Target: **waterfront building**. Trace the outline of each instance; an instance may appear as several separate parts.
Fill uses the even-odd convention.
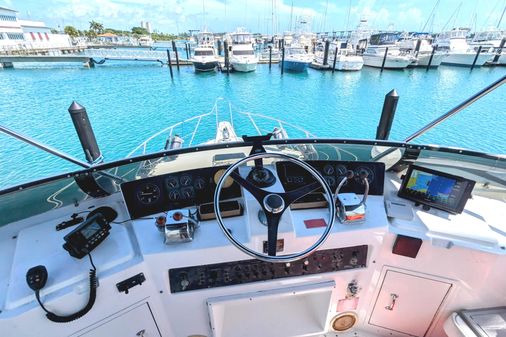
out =
[[[0,6],[0,51],[7,52],[13,50],[42,49],[62,48],[71,47],[72,45],[69,35],[64,34],[56,34],[52,33],[50,28],[42,21],[19,19],[17,15],[18,11]]]

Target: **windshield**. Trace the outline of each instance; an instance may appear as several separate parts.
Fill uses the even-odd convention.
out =
[[[213,56],[213,51],[211,50],[195,50],[194,55],[197,56]]]
[[[254,55],[254,51],[252,50],[233,50],[233,55],[239,56],[246,55]]]
[[[184,153],[170,154],[151,155],[149,159],[133,159],[131,163],[127,160],[117,164],[106,165],[107,169],[99,170],[93,174],[101,186],[112,194],[119,192],[120,182],[103,175],[107,173],[121,178],[123,182],[185,170],[231,164],[249,154],[252,146],[246,146],[240,143],[229,143],[217,147],[185,149]],[[416,149],[420,152],[415,163],[429,166],[448,173],[456,174],[477,181],[473,194],[486,196],[503,195],[506,191],[506,157],[496,157],[462,153],[458,151],[442,151],[438,148],[429,149],[425,146],[410,146],[411,150]],[[72,176],[64,176],[49,182],[10,191],[5,190],[0,196],[0,226],[18,220],[54,209],[80,203],[89,198],[78,186]],[[329,141],[322,140],[318,142],[302,140],[279,144],[272,144],[264,146],[268,152],[280,152],[306,160],[370,161],[386,151],[390,152],[378,161],[385,163],[388,171],[406,152],[405,146],[392,144],[375,145],[375,142]]]

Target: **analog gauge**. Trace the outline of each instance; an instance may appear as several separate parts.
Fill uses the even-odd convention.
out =
[[[340,164],[336,166],[336,172],[338,176],[342,176],[346,175],[347,169],[344,165]]]
[[[194,198],[195,195],[193,187],[186,187],[181,189],[181,195],[183,199],[190,199]]]
[[[334,175],[334,167],[332,165],[328,164],[324,166],[323,169],[324,174],[328,176]]]
[[[195,189],[199,190],[203,190],[204,189],[206,185],[206,181],[203,178],[199,177],[194,181],[194,185]]]
[[[182,175],[184,176],[181,176],[180,180],[180,184],[183,186],[188,186],[192,183],[192,179],[191,176],[187,175]]]
[[[157,185],[149,183],[142,185],[138,190],[136,194],[139,201],[144,204],[151,204],[155,203],[159,200],[161,193],[160,194],[160,189]]]
[[[181,197],[181,195],[179,191],[180,190],[174,189],[170,191],[169,192],[169,199],[173,201],[179,200]]]
[[[362,180],[364,176],[366,176],[369,184],[371,184],[374,180],[374,174],[371,169],[370,169],[366,167],[359,167],[354,171],[354,175],[355,181],[356,181],[361,184],[363,184],[363,182]]]
[[[179,181],[177,177],[175,176],[171,176],[166,179],[166,184],[169,189],[179,188]]]
[[[335,177],[331,176],[324,176],[324,178],[327,183],[330,187],[334,187],[336,183],[336,181]]]
[[[351,312],[345,312],[333,318],[331,325],[332,329],[336,332],[344,332],[354,327],[357,321],[357,316],[355,313]]]
[[[214,175],[214,183],[217,184],[223,175],[225,171],[225,169],[221,169],[217,171],[216,172]],[[230,176],[228,176],[223,185],[223,188],[228,188],[232,185],[234,181],[233,180]]]

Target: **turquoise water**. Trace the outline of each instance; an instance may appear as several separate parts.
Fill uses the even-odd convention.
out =
[[[506,68],[483,68],[472,71],[464,68],[442,66],[437,70],[416,69],[401,71],[383,71],[366,67],[360,72],[341,73],[321,72],[310,69],[304,74],[285,73],[282,77],[278,66],[259,65],[257,72],[245,74],[194,74],[192,67],[182,67],[171,81],[168,68],[153,64],[123,63],[116,61],[89,70],[75,64],[59,66],[25,66],[10,70],[0,70],[0,85],[2,96],[0,103],[0,124],[21,132],[83,160],[82,150],[67,110],[73,99],[87,108],[98,142],[107,161],[123,158],[135,147],[153,133],[167,126],[192,116],[210,111],[216,99],[221,96],[239,110],[273,116],[298,125],[321,137],[354,138],[374,138],[385,94],[395,87],[400,97],[390,139],[401,140],[480,89],[506,74]],[[501,87],[456,116],[419,138],[416,142],[462,147],[492,153],[506,153],[506,114],[505,101],[506,87]],[[70,164],[0,133],[0,189],[17,184],[79,168]],[[214,120],[201,129],[208,135],[214,136]]]

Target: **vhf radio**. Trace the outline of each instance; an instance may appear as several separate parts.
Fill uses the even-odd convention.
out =
[[[72,256],[79,259],[83,258],[85,256],[95,248],[109,235],[109,231],[111,228],[109,222],[101,213],[97,213],[89,218],[71,232],[64,237],[65,244],[64,242],[63,248]]]

